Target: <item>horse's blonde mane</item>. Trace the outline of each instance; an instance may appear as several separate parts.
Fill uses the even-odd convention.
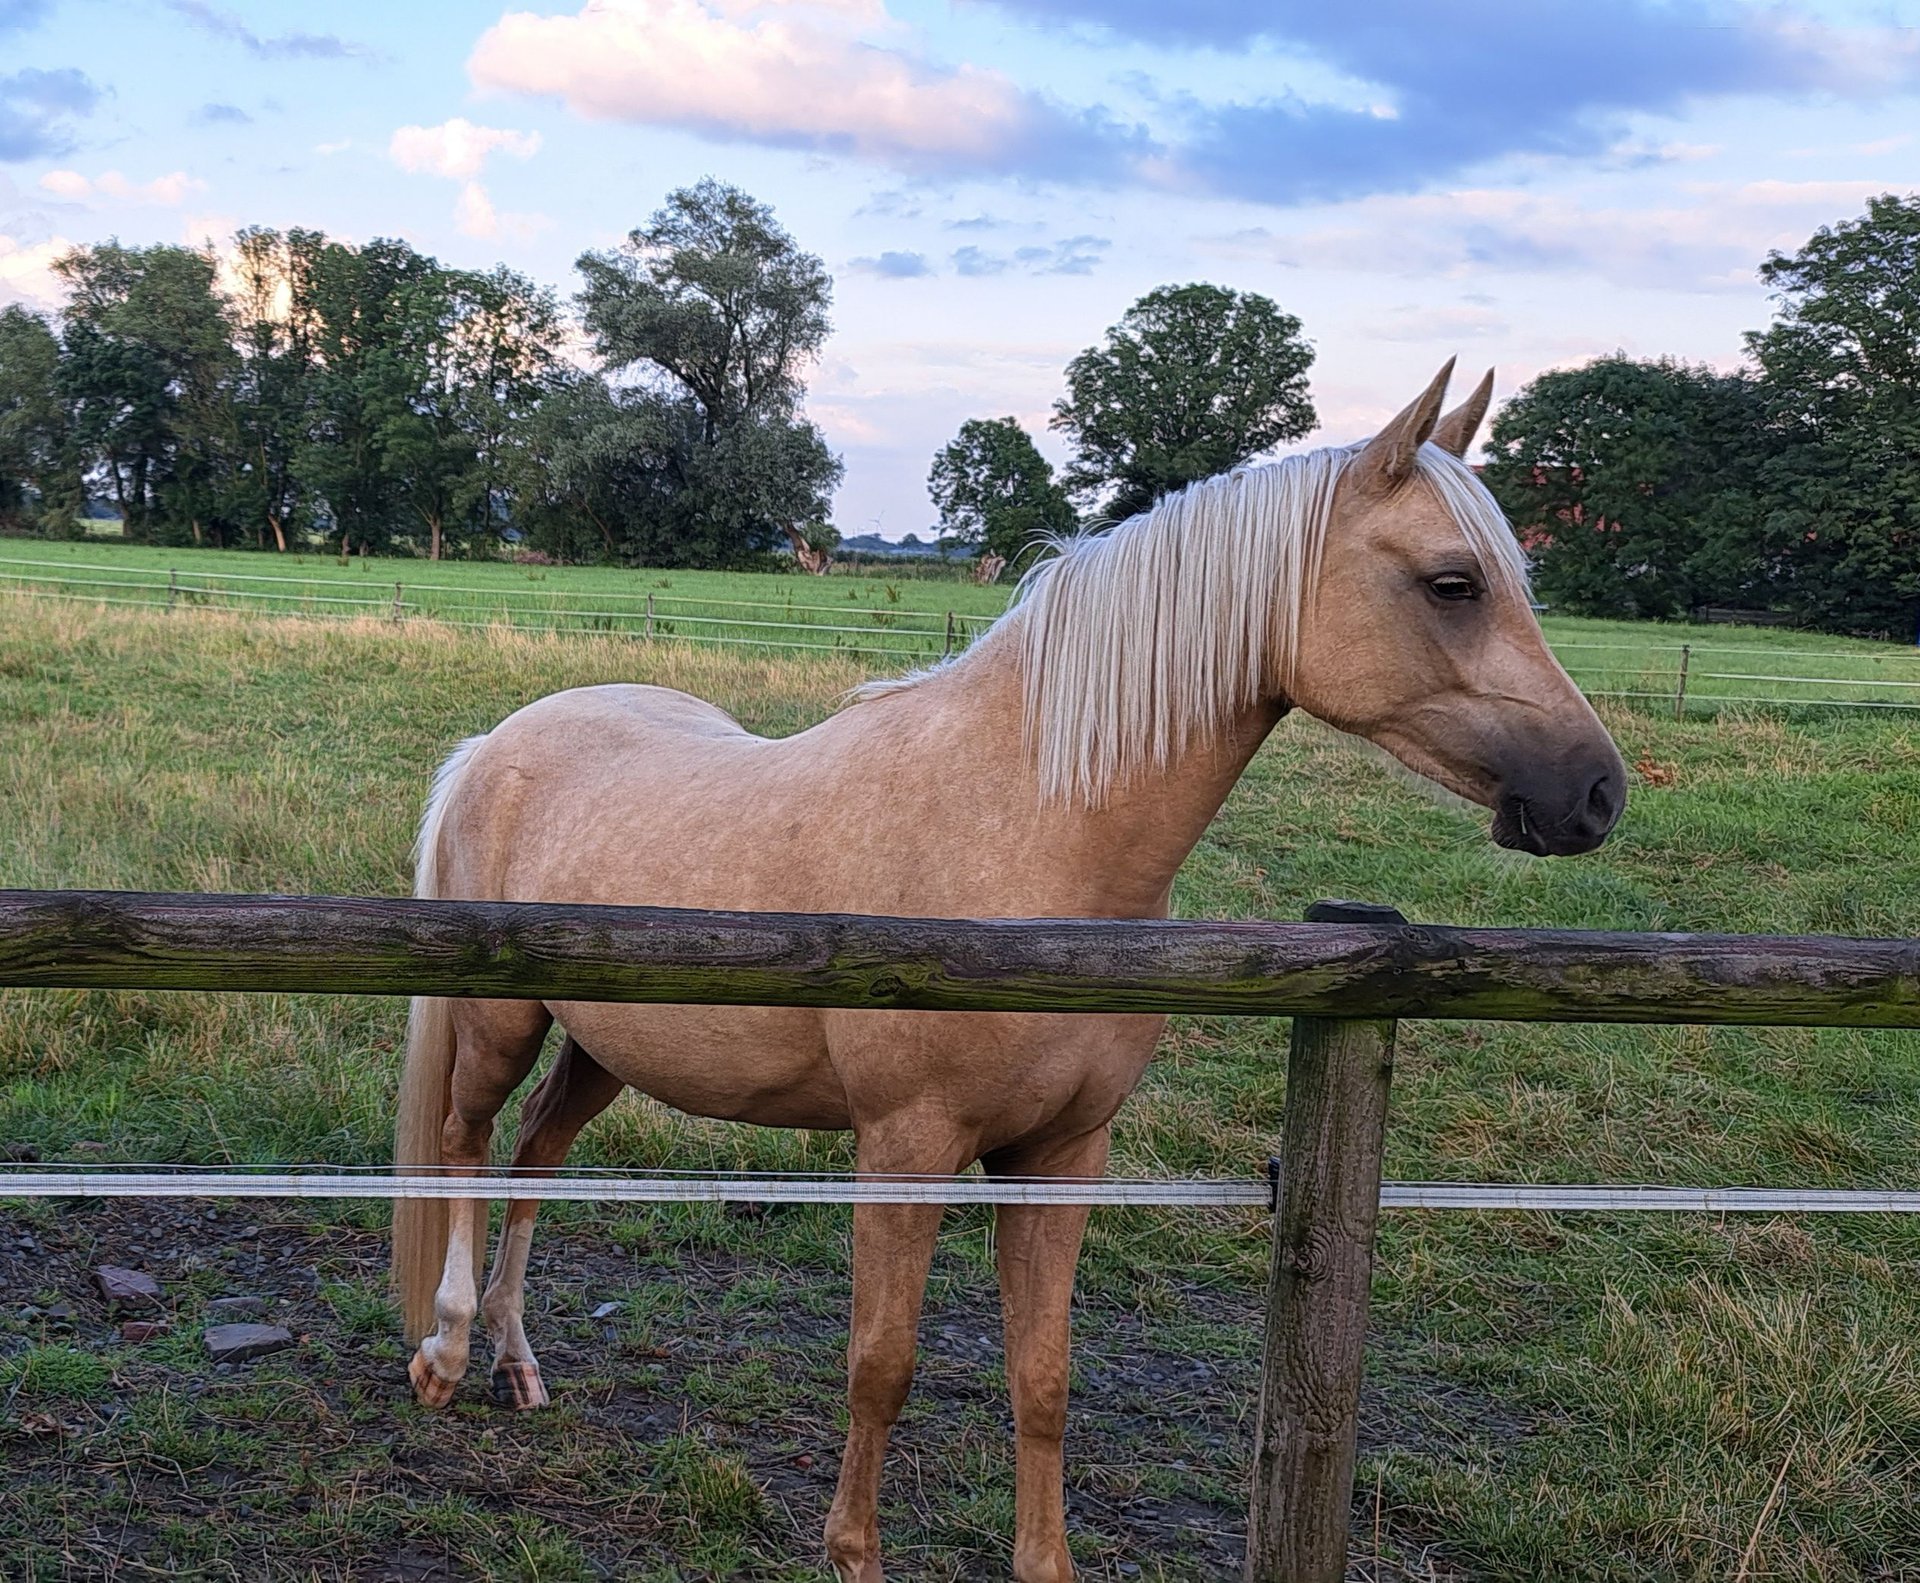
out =
[[[1321,449],[1235,470],[1188,487],[1126,523],[1058,541],[1058,554],[1035,565],[1022,580],[1009,611],[963,656],[946,667],[860,689],[859,698],[896,692],[1010,644],[1018,648],[1023,676],[1023,730],[1045,801],[1099,806],[1111,788],[1143,768],[1161,769],[1260,700],[1287,692],[1338,483],[1360,446]],[[1448,452],[1427,443],[1417,458],[1420,477],[1456,522],[1490,584],[1524,593],[1527,578],[1522,552],[1497,505],[1468,466]]]

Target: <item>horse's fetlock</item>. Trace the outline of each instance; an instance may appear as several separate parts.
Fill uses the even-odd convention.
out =
[[[1016,1547],[1013,1566],[1014,1583],[1072,1583],[1076,1572],[1063,1542],[1025,1552]]]
[[[879,1540],[877,1522],[840,1521],[830,1514],[825,1533],[825,1545],[828,1556],[842,1583],[881,1583]]]

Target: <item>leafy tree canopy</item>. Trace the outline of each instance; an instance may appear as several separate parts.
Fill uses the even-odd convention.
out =
[[[1752,493],[1759,406],[1753,380],[1667,359],[1641,361],[1618,355],[1577,368],[1542,374],[1500,410],[1488,443],[1485,479],[1534,555],[1536,588],[1550,603],[1579,613],[1626,617],[1674,617],[1705,603],[1737,604],[1753,596],[1764,569],[1751,554],[1756,509]]]
[[[1063,479],[1071,492],[1087,500],[1106,494],[1106,514],[1118,520],[1147,509],[1158,497],[1223,471],[1277,445],[1303,437],[1318,424],[1305,377],[1315,355],[1297,320],[1263,296],[1207,284],[1160,287],[1135,303],[1099,346],[1079,354],[1066,369],[1068,393],[1056,403],[1051,426],[1067,435],[1079,453]]]
[[[1070,533],[1077,522],[1070,500],[1025,430],[1014,417],[967,420],[954,438],[934,456],[928,486],[947,539],[1017,563],[1022,553],[1050,537]]]
[[[1920,616],[1920,196],[1874,198],[1860,218],[1822,229],[1794,254],[1773,253],[1761,267],[1761,277],[1778,292],[1779,309],[1772,327],[1747,337],[1768,401],[1769,432],[1762,477],[1768,500],[1767,542],[1786,551],[1779,601],[1809,621],[1833,628],[1912,633]]]

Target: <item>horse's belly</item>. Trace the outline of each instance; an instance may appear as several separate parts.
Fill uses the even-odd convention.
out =
[[[558,1022],[600,1066],[629,1085],[687,1114],[767,1125],[832,1130],[851,1126],[846,1094],[830,1061],[818,1014],[804,1009],[566,1003],[551,1007]]]

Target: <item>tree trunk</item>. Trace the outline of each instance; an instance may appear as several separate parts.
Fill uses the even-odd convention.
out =
[[[442,540],[442,530],[440,518],[437,514],[429,518],[430,532],[430,560],[436,562],[441,558]]]

